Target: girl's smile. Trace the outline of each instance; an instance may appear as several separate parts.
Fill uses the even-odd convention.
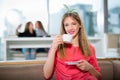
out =
[[[72,35],[73,35],[75,31],[74,30],[70,30],[68,33]]]

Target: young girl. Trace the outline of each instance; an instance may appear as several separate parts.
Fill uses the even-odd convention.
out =
[[[23,33],[19,33],[18,30],[19,29],[21,28],[21,25],[18,26],[16,30],[16,34],[20,37],[36,37],[36,35],[35,31],[33,27],[33,23],[29,21],[29,22],[26,23],[24,32]],[[36,51],[36,49],[34,48],[22,48],[22,52],[24,55],[26,60],[28,60],[35,59],[36,55],[35,57]]]
[[[35,30],[37,37],[49,36],[48,35],[48,34],[45,30],[43,25],[41,21],[36,21],[35,24]],[[35,51],[38,52],[48,52],[49,49],[47,48],[39,48]]]
[[[100,68],[99,68],[95,54],[95,50],[93,46],[89,43],[88,42],[85,34],[84,27],[84,26],[80,17],[78,13],[76,12],[68,12],[64,14],[61,25],[61,34],[56,36],[54,39],[49,52],[47,61],[46,62],[43,69],[44,76],[46,79],[50,79],[52,76],[55,70],[56,77],[56,80],[100,80],[101,78]],[[62,35],[64,34],[68,34],[72,35],[72,39],[71,44],[65,43],[63,42]],[[73,64],[71,65],[66,63],[68,62],[72,62],[70,61],[74,61],[78,64]]]
[[[37,36],[47,36],[48,35],[45,30],[43,26],[41,21],[36,21],[35,25],[36,31]]]

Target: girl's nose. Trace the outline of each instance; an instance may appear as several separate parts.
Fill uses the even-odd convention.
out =
[[[69,30],[72,30],[73,28],[71,24],[69,27]]]

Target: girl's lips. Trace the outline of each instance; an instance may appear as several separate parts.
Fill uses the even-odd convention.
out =
[[[74,34],[74,31],[70,31],[69,34]]]

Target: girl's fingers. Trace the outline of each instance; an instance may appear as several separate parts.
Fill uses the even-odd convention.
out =
[[[84,64],[78,63],[80,64],[76,64],[77,67],[80,67]]]
[[[55,39],[55,42],[58,43],[63,43],[63,41],[61,35],[57,35]]]
[[[87,67],[86,61],[87,62],[86,60],[79,60],[78,62],[80,63],[76,65],[79,69],[84,70],[86,71]]]
[[[53,45],[56,49],[58,46],[58,45],[63,44],[62,36],[60,35],[56,35],[53,41]]]
[[[85,66],[81,64],[78,64],[76,65],[79,69],[84,70],[85,70]]]

